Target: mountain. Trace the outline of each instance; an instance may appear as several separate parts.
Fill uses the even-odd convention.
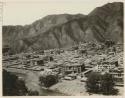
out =
[[[107,40],[111,40],[115,42],[116,43],[123,43],[123,3],[121,2],[113,2],[115,3],[110,3],[103,5],[105,6],[95,8],[92,12],[87,15],[78,14],[74,15],[66,14],[53,15],[49,15],[39,20],[38,20],[33,23],[29,25],[21,26],[3,26],[3,46],[4,46],[8,45],[11,49],[12,52],[17,53],[24,51],[35,50],[45,49],[58,48],[65,47],[69,47],[80,42],[93,42],[95,41],[100,43],[101,41],[102,43]]]

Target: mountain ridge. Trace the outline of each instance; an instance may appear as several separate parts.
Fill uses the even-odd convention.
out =
[[[123,43],[123,3],[119,2],[115,2],[113,3],[105,4],[104,6],[95,8],[94,10],[87,15],[78,14],[74,15],[65,14],[55,15],[51,15],[47,16],[40,20],[38,20],[34,22],[30,25],[22,26],[3,26],[3,45],[7,45],[5,44],[12,45],[10,46],[13,52],[15,53],[32,50],[49,49],[54,48],[58,48],[70,46],[77,44],[80,42],[92,42],[90,41],[104,42],[109,39],[114,41],[115,43],[119,42]]]

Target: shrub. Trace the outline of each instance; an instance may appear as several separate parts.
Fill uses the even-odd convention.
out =
[[[88,92],[98,93],[100,88],[98,87],[100,86],[99,83],[101,76],[99,73],[93,72],[88,76],[88,78],[86,82],[86,87]]]
[[[27,94],[27,89],[25,85],[25,82],[22,80],[18,80],[18,77],[16,75],[12,74],[11,73],[6,71],[7,70],[3,70],[3,96],[22,96]]]
[[[49,75],[45,76],[41,76],[40,79],[41,84],[47,88],[57,83],[58,81],[58,80],[57,76],[53,75]]]
[[[107,73],[103,75],[99,74],[101,73],[92,72],[88,77],[87,81],[86,82],[86,88],[88,92],[93,93],[101,93],[107,95],[113,95],[118,93],[117,89],[114,89],[115,83],[114,82],[114,78],[112,77],[113,76]]]

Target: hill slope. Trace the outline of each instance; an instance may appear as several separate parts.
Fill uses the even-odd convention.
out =
[[[42,19],[38,20],[30,25],[22,26],[3,26],[3,45],[9,45],[9,46],[14,53],[31,50],[48,49],[53,48],[68,47],[78,43],[81,42],[88,41],[86,42],[95,41],[100,42],[104,42],[109,39],[110,40],[112,40],[117,43],[118,42],[123,43],[123,3],[119,2],[115,2],[113,3],[109,3],[101,7],[98,7],[91,12],[90,14],[86,15],[79,14],[75,15],[64,14],[56,15],[51,15],[47,16]]]

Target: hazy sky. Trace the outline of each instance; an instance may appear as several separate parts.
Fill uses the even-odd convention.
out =
[[[119,1],[125,1],[123,0],[5,0],[3,4],[3,25],[22,25],[29,24],[47,15],[54,14],[62,14],[66,13],[71,14],[76,14],[78,13],[87,14],[93,10],[95,8],[103,5],[110,2]]]

